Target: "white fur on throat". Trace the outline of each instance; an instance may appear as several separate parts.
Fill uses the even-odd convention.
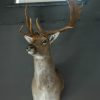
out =
[[[38,60],[46,58],[44,57],[46,56],[42,56],[38,54],[34,54],[36,55],[33,55],[35,59],[39,59]]]
[[[50,70],[48,69],[52,67],[49,67],[49,63],[47,62],[48,56],[47,58],[44,56],[42,56],[38,54],[36,55],[34,55],[34,68],[35,70],[34,75],[37,86],[38,89],[41,85],[40,79],[43,77],[44,79],[45,76],[49,76],[51,72],[49,72]],[[50,92],[47,90],[49,89],[44,87],[38,91],[38,94],[35,94],[33,89],[33,99],[36,100],[59,100],[58,98],[59,96],[54,94],[56,93],[54,91]]]

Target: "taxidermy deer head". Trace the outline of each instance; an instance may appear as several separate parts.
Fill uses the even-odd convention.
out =
[[[51,44],[56,40],[59,35],[60,34],[65,31],[66,31],[75,27],[77,19],[79,18],[79,15],[80,11],[78,7],[75,3],[75,0],[67,0],[69,6],[70,12],[70,16],[68,24],[67,24],[62,28],[54,30],[46,31],[42,28],[38,20],[38,17],[36,20],[36,26],[38,31],[36,33],[33,29],[31,16],[30,18],[27,12],[27,5],[25,8],[25,13],[26,23],[28,31],[29,32],[24,33],[24,36],[27,41],[30,45],[29,47],[31,48],[27,48],[28,53],[32,55],[33,56],[37,54],[39,55],[43,55],[48,54],[48,51]],[[23,25],[20,29],[20,33],[22,31]]]
[[[61,76],[57,70],[55,70],[55,66],[52,60],[52,58],[50,54],[50,47],[52,43],[56,40],[59,35],[60,34],[65,31],[66,31],[75,27],[77,19],[79,18],[79,15],[80,11],[78,6],[76,5],[75,0],[67,0],[69,6],[70,12],[70,16],[68,24],[67,24],[62,28],[54,30],[49,31],[45,31],[41,26],[37,18],[36,21],[37,30],[39,31],[35,32],[33,29],[31,16],[30,18],[28,14],[27,13],[27,5],[25,8],[25,14],[26,24],[28,31],[29,32],[24,33],[24,37],[29,44],[28,48],[27,49],[28,54],[32,55],[34,58],[34,77],[32,83],[32,91],[33,99],[36,100],[60,100],[60,96],[62,89],[63,91],[64,84],[63,80]],[[23,25],[20,29],[20,32],[23,33],[22,31]]]

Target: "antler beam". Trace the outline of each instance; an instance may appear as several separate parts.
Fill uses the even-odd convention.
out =
[[[69,23],[64,27],[59,29],[48,31],[43,30],[43,29],[40,24],[38,20],[36,20],[37,24],[37,27],[40,32],[43,32],[49,34],[47,35],[53,34],[57,32],[62,32],[67,30],[70,29],[74,28],[76,24],[77,19],[78,20],[80,13],[80,7],[78,6],[77,5],[75,1],[76,0],[67,0],[70,11],[70,16]]]

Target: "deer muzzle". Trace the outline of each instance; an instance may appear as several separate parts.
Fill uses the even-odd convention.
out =
[[[33,56],[36,52],[37,51],[35,46],[33,44],[29,44],[27,48],[26,47],[26,51],[29,52],[27,53]]]

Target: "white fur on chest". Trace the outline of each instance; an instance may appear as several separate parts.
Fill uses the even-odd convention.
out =
[[[43,56],[38,55],[34,56],[34,77],[38,88],[41,84],[40,80],[45,77],[48,73],[49,70],[48,67],[49,66],[47,62],[45,57]],[[45,100],[44,98],[43,100]],[[45,95],[45,94],[44,93],[44,95]],[[42,95],[41,94],[41,96],[42,96]],[[41,99],[40,98],[40,100],[41,100]]]
[[[34,75],[33,82],[33,86],[32,91],[34,92],[32,92],[34,100],[59,100],[59,93],[57,94],[56,88],[53,88],[53,87],[55,83],[55,82],[52,76],[51,72],[52,66],[51,67],[50,62],[48,58],[49,57],[38,56],[34,56]],[[34,88],[34,83],[36,84]],[[53,89],[51,92],[51,88]]]
[[[49,92],[45,89],[39,92],[37,93],[39,94],[33,94],[34,100],[59,100],[58,97],[60,96],[54,94],[56,93],[53,92]]]
[[[47,59],[49,58],[45,57],[39,56],[41,57],[37,56],[35,56],[34,59],[34,76],[37,86],[38,87],[42,87],[40,86],[44,87],[44,85],[47,79],[49,81],[51,78],[51,71],[52,67],[50,66],[50,62],[49,64]]]

